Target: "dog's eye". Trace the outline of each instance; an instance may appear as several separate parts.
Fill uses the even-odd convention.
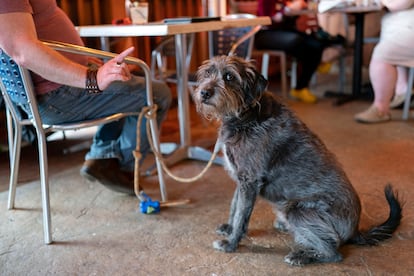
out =
[[[207,70],[205,70],[204,75],[204,77],[209,77],[211,74],[211,70],[209,69]]]
[[[233,75],[229,73],[225,73],[224,76],[224,80],[227,81],[231,81],[235,78],[234,77]]]

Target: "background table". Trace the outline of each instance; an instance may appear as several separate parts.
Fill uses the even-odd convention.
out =
[[[362,97],[361,89],[362,83],[362,72],[363,54],[364,32],[364,26],[365,14],[373,12],[380,12],[383,8],[377,5],[373,5],[371,6],[354,6],[339,8],[335,8],[326,12],[340,12],[350,14],[355,17],[355,31],[353,59],[352,89],[352,94],[349,96],[345,96],[341,90],[337,95],[341,96],[334,104],[339,105]],[[333,93],[329,93],[331,97]]]

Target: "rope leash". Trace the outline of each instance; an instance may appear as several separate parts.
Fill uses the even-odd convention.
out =
[[[146,124],[146,128],[148,140],[151,148],[156,158],[160,161],[162,168],[170,177],[179,182],[187,183],[196,181],[202,177],[207,171],[211,166],[213,162],[221,148],[221,145],[218,140],[215,145],[214,150],[208,162],[201,172],[196,175],[192,177],[186,178],[177,176],[172,173],[167,166],[164,159],[162,155],[156,148],[152,139],[150,124],[150,120],[156,119],[156,115],[157,105],[155,104],[152,106],[147,106],[142,109],[138,117],[137,127],[137,131],[136,136],[137,136],[136,149],[132,152],[135,159],[134,178],[134,191],[137,197],[141,202],[141,203],[145,202],[150,205],[151,212],[158,212],[160,207],[176,206],[188,203],[188,199],[181,202],[163,202],[160,204],[151,200],[143,191],[139,191],[140,162],[142,155],[140,151],[140,147],[141,137],[140,135],[143,117],[147,118]],[[148,211],[143,210],[143,206],[141,204],[141,212],[148,213]]]

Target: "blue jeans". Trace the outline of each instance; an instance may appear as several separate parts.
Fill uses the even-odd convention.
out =
[[[61,87],[44,95],[38,96],[39,111],[44,123],[49,124],[55,124],[80,121],[97,118],[111,114],[121,112],[140,112],[142,108],[147,105],[147,101],[144,78],[133,76],[131,80],[126,82],[114,82],[106,89],[101,93],[94,94],[88,93],[85,89],[66,86]],[[93,139],[93,143],[89,151],[86,155],[85,159],[98,159],[117,158],[122,169],[128,171],[133,171],[135,161],[132,153],[136,146],[136,136],[137,116],[129,116],[122,120],[109,123],[99,127]],[[154,103],[158,105],[157,114],[158,127],[164,118],[170,106],[172,97],[168,86],[161,82],[153,82],[153,95]],[[140,150],[144,158],[150,148],[144,120],[140,131],[141,135],[141,141]]]

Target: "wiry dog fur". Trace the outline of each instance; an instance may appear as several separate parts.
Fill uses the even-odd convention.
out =
[[[285,261],[292,265],[303,265],[316,262],[337,262],[343,260],[338,250],[339,246],[345,243],[367,244],[372,245],[390,237],[401,221],[401,205],[396,194],[390,185],[386,186],[385,193],[390,209],[390,214],[387,221],[362,233],[358,228],[361,209],[360,200],[346,175],[334,156],[325,146],[321,140],[283,104],[270,93],[265,91],[267,82],[256,70],[253,64],[236,57],[222,56],[208,60],[199,68],[198,75],[199,85],[193,95],[198,111],[206,117],[219,119],[222,124],[219,133],[219,138],[222,144],[228,172],[238,184],[232,200],[228,222],[218,227],[217,232],[227,238],[213,242],[214,248],[227,252],[235,251],[239,242],[247,231],[248,223],[258,194],[274,204],[277,215],[276,228],[288,231],[293,235],[295,245],[292,251],[285,257]]]

